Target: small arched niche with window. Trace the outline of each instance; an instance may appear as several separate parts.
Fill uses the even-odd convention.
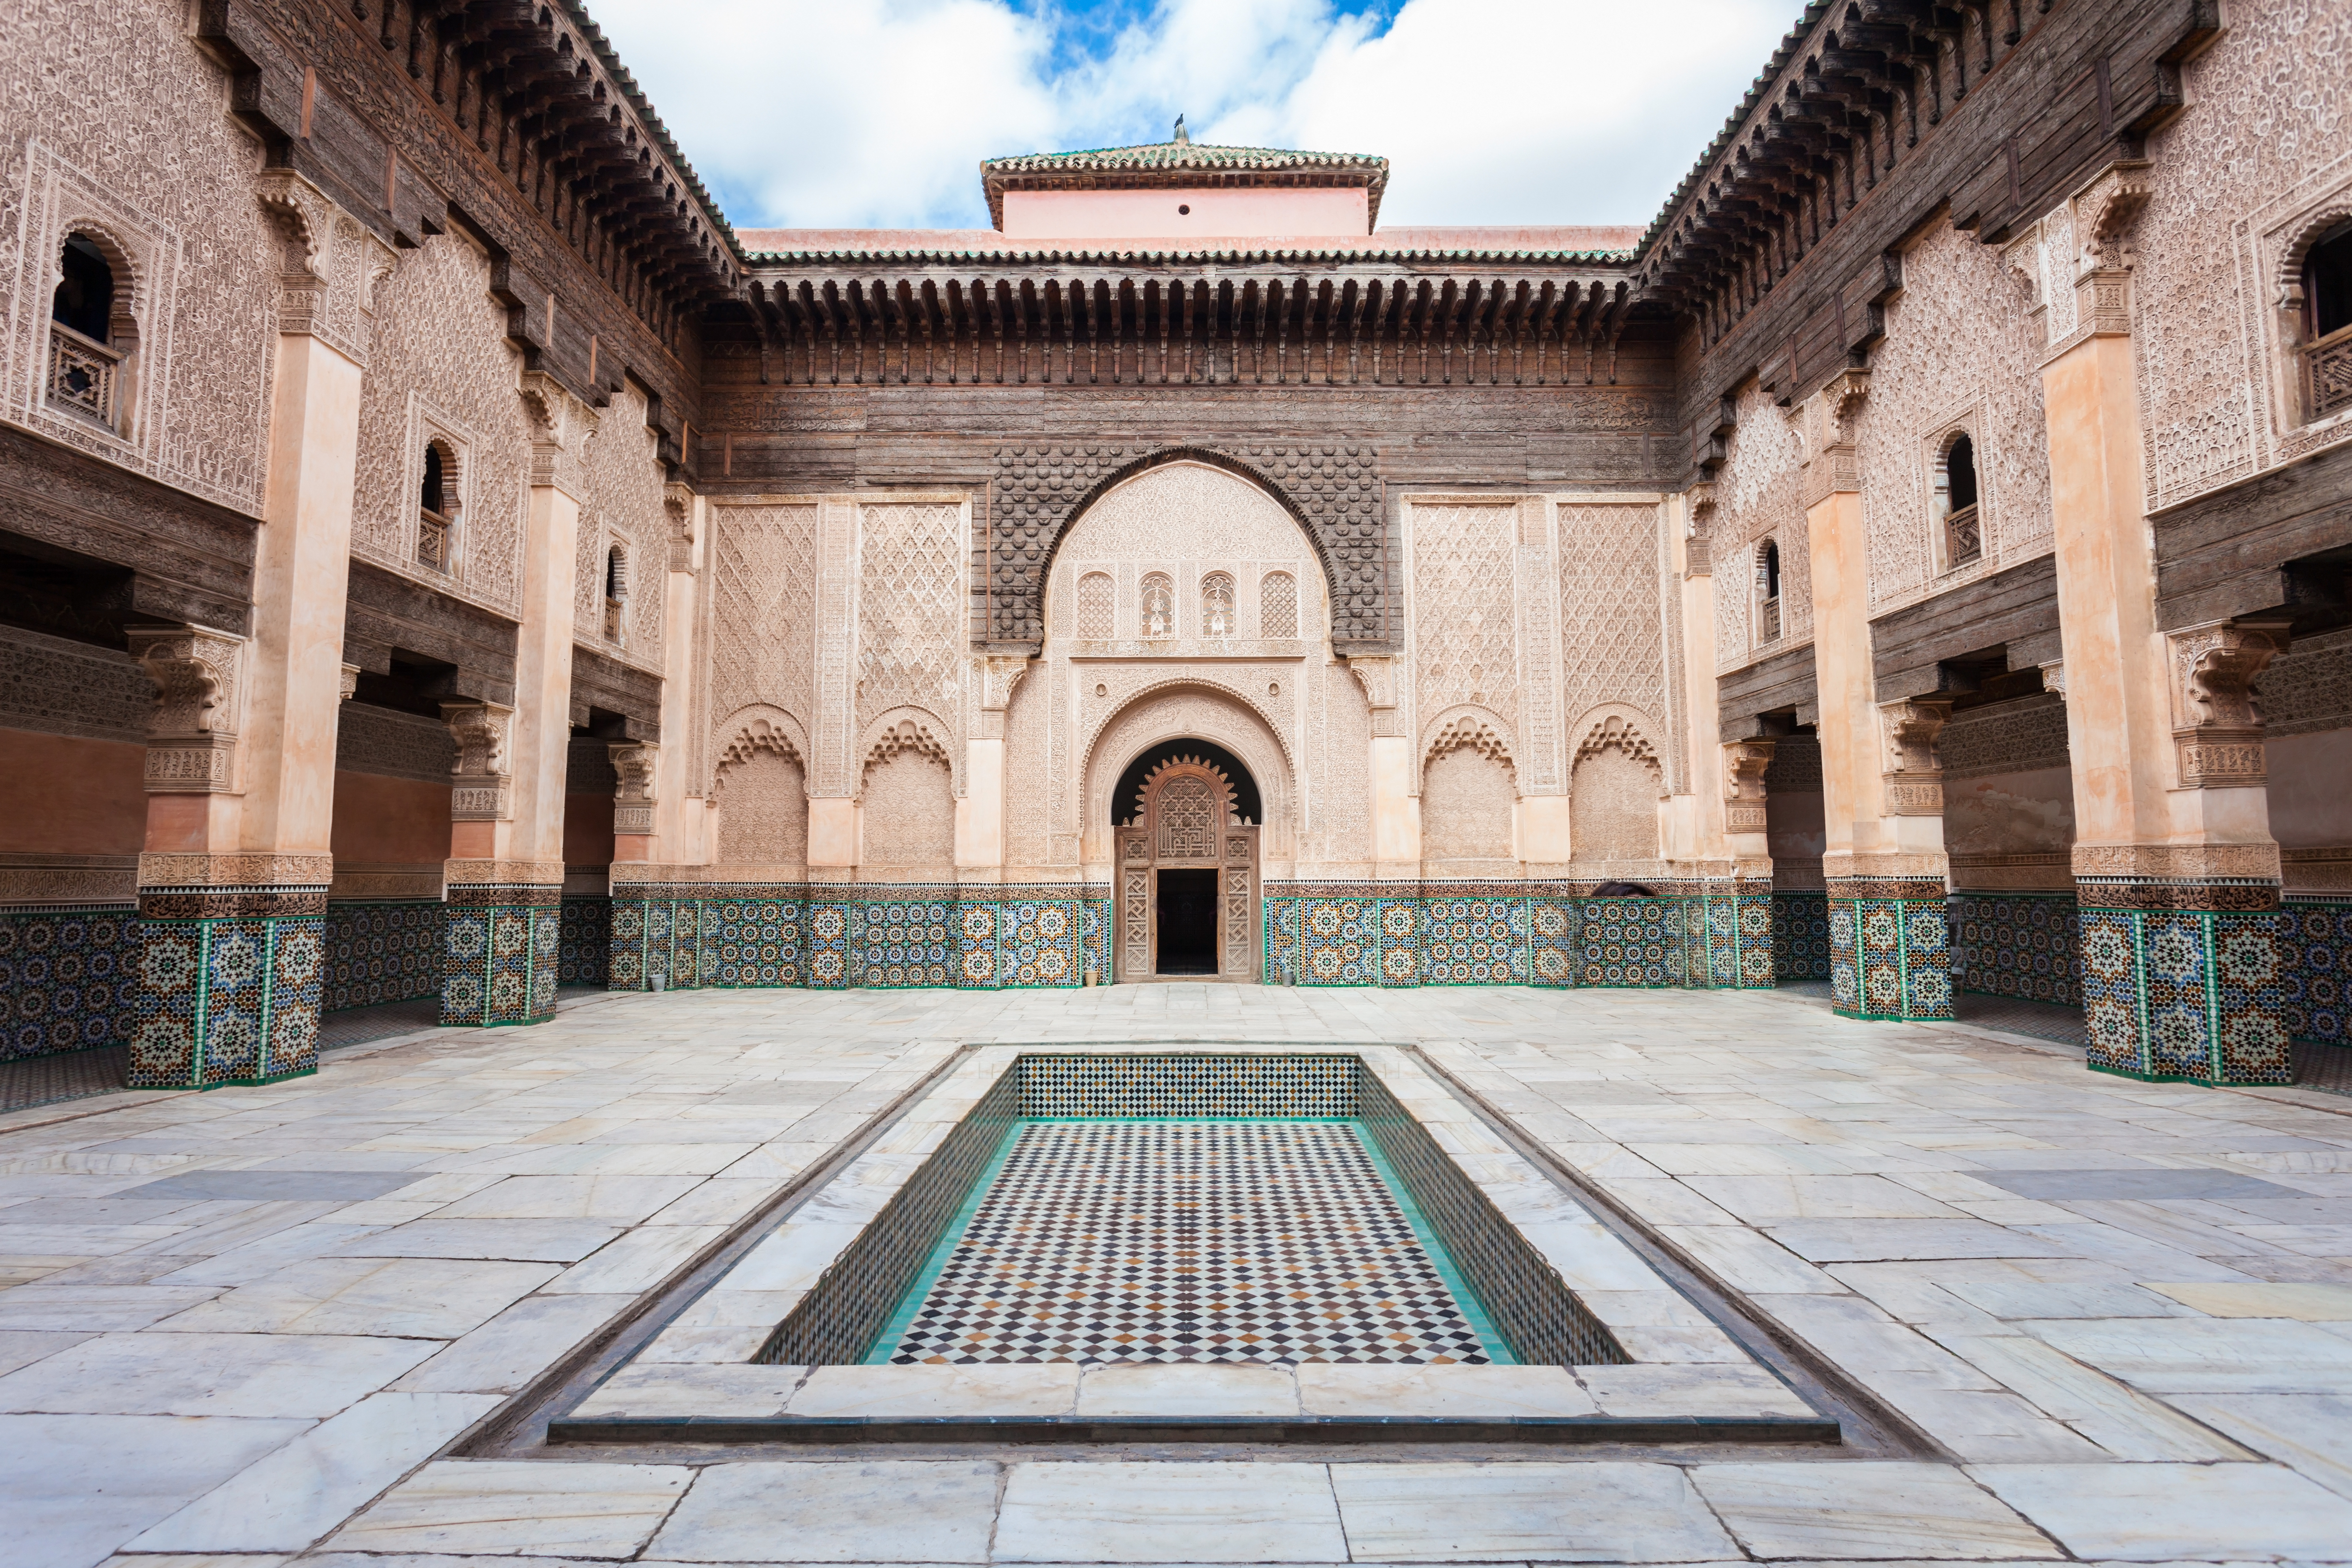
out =
[[[428,439],[423,450],[419,488],[416,563],[445,574],[453,572],[457,544],[457,531],[460,504],[460,460],[449,441],[436,437]]]
[[[2303,300],[2299,357],[2306,423],[2352,409],[2352,220],[2339,222],[2315,237],[2306,250],[2301,272]]]
[[[1172,639],[1177,634],[1176,628],[1172,579],[1165,574],[1152,572],[1142,578],[1139,587],[1139,636],[1144,640]]]
[[[1756,555],[1756,588],[1758,595],[1758,641],[1762,644],[1777,641],[1782,634],[1781,576],[1780,551],[1777,541],[1767,540],[1758,548]]]
[[[95,236],[76,230],[64,239],[59,258],[59,280],[54,291],[47,383],[49,403],[120,432],[127,403],[127,360],[135,344],[135,319],[129,310],[128,273]]]
[[[629,563],[625,548],[616,542],[607,548],[604,565],[603,631],[605,640],[616,646],[626,645],[626,605],[630,590]]]
[[[1934,508],[1941,569],[1948,571],[1979,559],[1982,552],[1977,458],[1972,437],[1965,429],[1948,434],[1938,445],[1934,464]]]
[[[1204,575],[1201,584],[1201,616],[1202,635],[1208,637],[1231,637],[1239,634],[1234,579],[1228,574],[1218,572]]]

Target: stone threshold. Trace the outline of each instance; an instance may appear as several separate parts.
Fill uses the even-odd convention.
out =
[[[1076,1417],[568,1417],[550,1423],[547,1440],[555,1445],[702,1445],[838,1447],[861,1444],[1109,1446],[1129,1444],[1349,1447],[1429,1444],[1656,1447],[1687,1445],[1840,1445],[1840,1423],[1824,1416],[1786,1417],[1148,1417],[1094,1419]]]

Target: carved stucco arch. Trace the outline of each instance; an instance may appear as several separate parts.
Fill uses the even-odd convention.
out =
[[[762,751],[799,763],[806,770],[809,749],[805,726],[797,717],[782,708],[764,703],[746,705],[729,714],[716,731],[727,738],[713,749],[705,795],[713,805],[717,804],[725,770],[730,763],[745,762]]]
[[[1659,799],[1667,798],[1671,792],[1664,754],[1651,737],[1654,725],[1647,714],[1633,705],[1613,702],[1597,705],[1580,717],[1569,731],[1576,740],[1576,748],[1570,760],[1569,781],[1571,796],[1576,764],[1598,751],[1614,747],[1649,766],[1657,782]]]
[[[1459,703],[1444,709],[1431,723],[1424,725],[1413,780],[1412,792],[1418,795],[1429,763],[1441,752],[1468,745],[1512,768],[1516,786],[1517,763],[1511,728],[1496,711],[1481,704]]]
[[[962,799],[966,788],[959,747],[950,743],[954,731],[928,709],[913,705],[900,705],[877,715],[863,730],[856,752],[856,780],[853,798],[863,799],[866,775],[873,764],[902,751],[913,751],[947,765],[950,774],[952,796]]]
[[[1262,852],[1270,860],[1293,858],[1299,828],[1297,773],[1280,730],[1244,695],[1210,680],[1190,678],[1157,683],[1133,694],[1089,732],[1080,752],[1082,853],[1087,861],[1097,864],[1112,858],[1113,795],[1120,776],[1134,758],[1164,742],[1195,738],[1225,747],[1248,768],[1259,790]]]
[[[43,303],[45,318],[47,304],[63,280],[63,253],[66,243],[77,234],[88,237],[97,246],[113,275],[115,297],[111,314],[118,319],[128,317],[134,331],[144,332],[141,325],[153,286],[143,251],[149,243],[143,237],[124,235],[108,217],[81,209],[68,209],[63,214],[56,231],[55,253],[49,259],[47,286]]]
[[[2273,276],[2273,301],[2277,309],[2299,310],[2303,304],[2304,269],[2311,247],[2328,231],[2352,219],[2352,191],[2337,193],[2295,221],[2292,238],[2280,251]]]
[[[1045,587],[1060,544],[1085,511],[1118,485],[1154,468],[1185,461],[1220,468],[1258,488],[1283,507],[1310,543],[1326,580],[1334,647],[1362,651],[1391,647],[1391,600],[1383,497],[1373,448],[1367,446],[1250,447],[1240,456],[1206,447],[1182,446],[1140,450],[1108,442],[1064,442],[999,449],[990,523],[988,635],[992,645],[1040,650],[1045,637]]]

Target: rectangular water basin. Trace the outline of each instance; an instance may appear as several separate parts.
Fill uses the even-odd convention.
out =
[[[549,1431],[554,1441],[1128,1437],[1432,1433],[1642,1441],[1630,1431],[1834,1441],[1836,1429],[1401,1049],[1167,1050],[986,1047],[968,1058]]]

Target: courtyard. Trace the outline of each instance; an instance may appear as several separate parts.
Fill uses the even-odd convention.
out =
[[[580,997],[540,1028],[427,1032],[326,1053],[318,1075],[263,1088],[104,1096],[12,1113],[0,1127],[0,1560],[23,1564],[453,1564],[481,1559],[683,1562],[2252,1561],[2352,1559],[2352,1100],[2303,1089],[2210,1089],[2085,1073],[2078,1050],[1969,1026],[1853,1022],[1795,992],[1286,989],[1187,984],[1058,991],[701,992]],[[875,1440],[549,1442],[546,1426],[646,1342],[683,1280],[780,1196],[832,1173],[953,1063],[1003,1047],[1401,1052],[1499,1142],[1539,1166],[1687,1300],[1680,1322],[1618,1331],[1639,1373],[1703,1376],[1725,1338],[1843,1429],[1843,1442],[1594,1433],[1572,1443],[1424,1431],[1372,1442],[1300,1425],[1171,1438],[1082,1429],[992,1441],[984,1425],[877,1431]],[[1607,1379],[1577,1369],[1433,1368],[1538,1383],[1609,1414]],[[1034,1368],[867,1368],[932,1377],[922,1409],[954,1414],[954,1380]],[[772,1368],[781,1405],[842,1368]],[[1625,1279],[1568,1279],[1605,1317]],[[1151,1369],[1202,1380],[1232,1368]]]

